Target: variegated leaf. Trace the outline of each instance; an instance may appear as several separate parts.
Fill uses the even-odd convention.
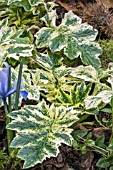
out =
[[[90,96],[84,100],[85,102],[85,106],[88,111],[88,109],[97,108],[100,103],[102,102],[101,97],[97,96]]]
[[[23,108],[21,110],[15,111],[9,114],[9,118],[13,119],[11,123],[6,127],[9,129],[14,130],[17,132],[15,137],[11,143],[11,147],[14,148],[18,148],[20,149],[17,155],[17,157],[22,158],[20,159],[25,160],[24,164],[24,168],[27,168],[32,167],[38,163],[40,163],[48,157],[54,156],[54,157],[58,155],[59,151],[58,147],[63,143],[68,144],[66,145],[71,145],[73,139],[71,135],[72,130],[73,129],[69,128],[72,124],[78,120],[77,115],[74,113],[72,108],[65,108],[64,106],[56,107],[53,105],[49,106],[43,101],[38,104],[38,105],[34,106],[30,105]]]
[[[105,104],[110,103],[111,99],[113,96],[113,77],[109,77],[108,80],[109,84],[110,82],[111,88],[110,90],[105,90],[101,91],[95,96],[89,96],[89,97],[85,99],[85,103],[86,109],[96,108],[100,105],[98,104],[104,103]]]
[[[69,11],[69,12],[65,14],[64,18],[62,20],[62,24],[60,25],[64,25],[71,26],[69,25],[75,26],[77,24],[81,24],[82,23],[82,19],[76,15],[71,11]]]
[[[54,54],[50,52],[46,53],[48,54],[37,53],[36,61],[35,59],[34,61],[42,68],[34,70],[31,71],[32,79],[33,84],[37,85],[40,87],[40,91],[42,91],[46,93],[46,97],[45,94],[43,94],[50,102],[52,102],[58,97],[60,88],[64,90],[68,91],[72,88],[71,84],[75,84],[75,78],[71,77],[70,76],[70,68],[66,68],[65,66],[62,66],[62,57],[56,54]]]
[[[98,43],[94,43],[93,41],[94,41],[97,35],[98,31],[94,29],[93,28],[93,27],[85,23],[83,24],[81,24],[81,20],[78,16],[74,15],[72,11],[70,11],[66,14],[65,14],[64,18],[59,26],[55,27],[55,24],[54,24],[54,28],[46,27],[41,28],[35,35],[36,39],[36,44],[37,48],[48,47],[49,47],[52,52],[57,52],[63,50],[64,50],[64,54],[70,59],[74,59],[80,57],[82,61],[85,65],[91,65],[96,68],[99,68],[101,64],[100,60],[98,57],[101,53],[102,51]],[[50,21],[50,19],[48,17],[48,21],[46,21],[46,25],[50,26],[47,23],[51,22]],[[56,23],[55,22],[55,17],[53,17],[53,23]]]
[[[60,89],[60,92],[58,98],[55,100],[58,102],[63,104],[61,105],[67,106],[65,107],[69,106],[73,106],[75,108],[79,108],[84,107],[85,103],[84,104],[84,99],[87,98],[89,93],[91,89],[91,84],[90,84],[86,86],[84,82],[79,85],[76,84],[72,89],[73,90],[69,90],[71,91],[67,93],[65,92],[67,91]]]
[[[37,5],[42,2],[44,2],[44,0],[33,0],[35,1],[29,0],[23,0],[25,1],[21,0],[8,0],[8,5],[14,5],[24,7],[24,9],[28,11],[29,10],[31,9],[31,6],[33,6]]]
[[[0,17],[2,18],[3,16],[3,18],[7,17],[7,16],[9,12],[10,11],[6,11],[6,10],[8,6],[6,0],[1,0],[0,3]]]
[[[100,104],[105,103],[105,104],[110,103],[111,98],[113,95],[113,93],[110,91],[105,90],[103,91],[102,91],[95,96],[89,96],[89,97],[85,99],[85,103],[86,109],[88,109],[97,108]]]
[[[95,68],[97,69],[98,68],[101,66],[101,62],[99,58],[98,59],[99,54],[100,56],[102,51],[98,43],[90,42],[86,42],[88,41],[84,42],[85,43],[81,44],[80,49],[81,49],[81,53],[80,57],[82,61],[85,65],[91,65]],[[87,40],[87,37],[86,38]]]
[[[8,0],[7,5],[9,5],[9,7],[11,6],[15,6],[19,8],[19,7],[23,7],[25,11],[31,11],[33,13],[34,17],[38,14],[40,14],[46,11],[46,12],[51,10],[52,8],[56,6],[57,5],[53,2],[46,2],[46,4],[44,0],[23,0],[25,1],[21,0]]]
[[[107,90],[109,91],[110,89],[109,85],[107,84],[109,83],[103,83],[108,80],[107,79],[110,75],[111,74],[113,73],[113,70],[106,69],[102,69],[96,70],[94,67],[90,66],[83,66],[81,65],[75,68],[70,68],[71,72],[70,75],[81,80],[83,80],[87,82],[91,82],[96,84],[95,85],[93,89],[93,95],[97,95],[98,93],[102,91]],[[104,82],[103,81],[104,78]]]
[[[5,0],[1,0],[3,1],[0,4],[0,16],[3,18],[8,18],[8,26],[13,27],[11,26],[15,26],[15,29],[35,29],[33,28],[38,29],[40,28],[37,25],[36,27],[36,23],[40,24],[38,22],[42,16],[47,14],[50,10],[51,11],[54,6],[56,6],[56,4],[52,2],[49,2],[45,3],[44,0],[33,0],[35,1],[29,0],[9,0],[6,2]]]
[[[28,72],[24,72],[23,75],[25,87],[26,91],[27,89],[28,94],[28,98],[29,100],[33,100],[38,101],[40,97],[40,86],[37,85],[39,80],[39,79],[36,75],[36,79],[35,80],[33,79],[32,81],[30,76],[32,75]]]
[[[16,33],[13,27],[8,27],[7,25],[8,23],[7,19],[5,19],[0,22],[0,48],[1,62],[0,64],[2,65],[6,58],[9,57],[9,58],[12,57],[17,60],[19,60],[21,58],[28,57],[32,57],[33,55],[34,47],[35,46],[31,44],[32,42],[29,36],[29,33],[25,30],[18,30]]]
[[[90,66],[83,66],[81,65],[75,68],[72,68],[71,71],[70,75],[77,78],[87,81],[92,82],[96,82],[94,83],[99,82],[99,79],[98,72],[94,67]]]
[[[15,24],[16,29],[28,29],[35,24],[37,20],[36,15],[35,17],[31,11],[23,11],[23,8],[19,8],[16,6],[11,6],[9,10],[10,15],[9,13],[8,18],[8,26],[12,26],[12,22],[14,26]]]
[[[44,27],[40,29],[37,33],[36,35],[35,33],[36,40],[36,44],[38,48],[42,48],[43,47],[48,46],[48,42],[50,41],[50,38],[52,34],[54,31],[53,29]]]
[[[45,99],[46,97],[48,101],[53,102],[58,97],[59,93],[60,87],[62,87],[62,89],[70,90],[72,88],[68,80],[66,76],[68,75],[68,71],[65,67],[61,66],[62,67],[59,67],[52,72],[50,69],[50,71],[46,71],[42,69],[37,69],[37,70],[32,72],[31,75],[32,73],[33,83],[34,81],[36,85],[40,87],[40,91],[42,91],[42,93],[46,92],[46,95],[43,94],[44,97],[45,95]],[[39,76],[39,80],[38,81],[37,76]],[[69,83],[69,85],[67,84]]]
[[[44,21],[47,27],[54,27],[52,28],[56,27],[56,22],[57,14],[55,10],[51,10],[51,11],[47,13],[44,17],[41,18],[42,21]]]
[[[45,70],[49,71],[49,70],[53,71],[52,70],[60,66],[61,64],[62,66],[62,62],[63,58],[62,57],[56,54],[54,54],[50,52],[46,53],[48,54],[38,53],[37,52],[37,56],[36,60],[34,60],[39,66]]]

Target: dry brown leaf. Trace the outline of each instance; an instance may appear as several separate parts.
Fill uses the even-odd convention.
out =
[[[93,158],[94,160],[94,156],[93,152],[90,151],[88,152],[84,155],[82,156],[81,163],[81,167],[85,169],[86,170],[90,170],[92,164]]]
[[[113,8],[113,0],[95,0],[99,3],[101,3],[107,8]]]
[[[60,2],[62,1],[56,0],[57,3],[62,6],[65,10],[69,11],[72,10],[73,12],[77,12],[78,10],[74,7],[69,6],[65,3]]]
[[[57,162],[59,163],[63,162],[63,157],[61,153],[59,153],[57,157]]]

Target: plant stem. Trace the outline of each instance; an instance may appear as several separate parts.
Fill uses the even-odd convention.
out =
[[[112,113],[112,133],[110,139],[110,143],[113,138],[113,98],[112,96],[111,101]]]
[[[82,122],[81,125],[87,125],[91,126],[94,125],[94,122]]]
[[[8,90],[12,89],[11,88],[11,67],[9,67],[9,73],[8,86]],[[8,111],[11,112],[12,111],[11,104],[11,95],[9,95],[8,98]]]
[[[101,154],[105,157],[107,157],[108,151],[103,148],[100,147],[95,145],[93,146],[88,145],[88,143],[86,143],[85,144],[85,139],[79,136],[77,137],[81,140],[79,141],[83,140],[81,141],[84,142],[84,144],[88,146],[88,147],[93,149],[93,152],[95,150],[97,152]]]
[[[13,131],[12,131],[8,129],[6,130],[7,132],[7,139],[8,145],[8,149],[9,155],[11,153],[10,144],[14,136],[13,135]],[[6,124],[7,126],[10,122],[10,118],[8,117],[8,113],[7,104],[5,100],[4,103],[4,107],[6,118]]]
[[[20,63],[19,74],[18,75],[17,88],[16,93],[15,106],[15,110],[18,110],[19,99],[20,89],[21,82],[22,72],[23,65],[24,64]]]
[[[108,128],[101,123],[98,118],[96,114],[95,117],[95,119],[99,125],[103,127],[105,129],[110,129]]]
[[[87,119],[90,115],[86,114],[84,115],[77,121],[72,125],[72,128],[75,130],[77,128],[77,124],[82,122]]]

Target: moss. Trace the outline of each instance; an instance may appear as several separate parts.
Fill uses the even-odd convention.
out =
[[[97,41],[102,49],[103,51],[102,55],[99,57],[102,63],[103,68],[104,67],[107,67],[109,62],[113,62],[113,40],[112,39],[110,40],[99,40]]]

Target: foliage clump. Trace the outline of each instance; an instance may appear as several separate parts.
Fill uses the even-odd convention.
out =
[[[106,68],[101,68],[101,63],[99,56],[102,52],[101,48],[98,42],[94,42],[99,31],[87,23],[82,23],[82,19],[70,11],[66,13],[59,24],[58,23],[57,12],[53,7],[57,6],[53,3],[46,3],[42,0],[28,0],[24,1],[20,0],[2,0],[1,8],[0,35],[0,52],[1,54],[0,63],[1,67],[7,60],[10,64],[12,60],[21,64],[20,65],[16,90],[16,99],[12,92],[10,97],[5,102],[6,120],[8,117],[7,127],[7,131],[11,132],[16,131],[14,138],[8,145],[9,154],[11,154],[10,149],[17,149],[17,157],[24,160],[24,168],[29,168],[33,167],[38,163],[42,163],[46,158],[55,157],[59,154],[59,147],[62,143],[72,146],[73,142],[75,148],[81,149],[81,143],[87,145],[84,149],[82,153],[86,153],[87,149],[93,147],[95,151],[98,151],[94,148],[99,148],[99,153],[104,157],[109,158],[109,154],[112,157],[110,146],[106,145],[104,148],[93,141],[91,133],[87,132],[77,132],[78,126],[75,125],[95,125],[95,122],[84,122],[88,117],[92,116],[99,125],[106,128],[111,128],[111,126],[104,126],[98,119],[98,112],[108,103],[113,108],[113,68],[111,64]],[[85,8],[86,12],[86,19],[90,19],[92,25],[96,22],[96,28],[98,28],[101,33],[105,32],[104,26],[105,21],[102,17],[108,15],[109,26],[112,17],[108,11],[105,14],[103,5],[99,10],[99,4],[91,4],[92,11],[81,4],[81,7]],[[10,77],[7,77],[8,81],[6,82],[7,86],[0,82],[1,87],[0,91],[1,95],[5,89],[10,89],[11,83],[15,84],[15,80],[18,68],[14,63],[15,68],[10,68]],[[22,99],[19,100],[19,91],[27,89],[29,101],[34,100],[35,105],[28,104],[26,102],[24,107],[20,108],[19,107],[22,103]],[[101,10],[102,16],[101,18],[102,22],[101,26],[99,25],[100,19],[96,20],[99,15]],[[1,76],[4,78],[5,72],[5,68],[2,68]],[[110,26],[105,34],[109,36],[109,31],[111,28]],[[25,86],[21,86],[21,81],[25,80]],[[101,160],[96,166],[102,167],[104,165],[100,164]],[[36,63],[30,67],[26,64]],[[104,143],[104,138],[101,138],[101,143]],[[80,142],[80,145],[77,147],[75,145]],[[108,142],[112,145],[112,139]],[[111,49],[111,44],[107,46]],[[3,101],[0,105],[4,105]],[[108,51],[106,49],[108,57]],[[93,16],[95,12],[95,17]]]

